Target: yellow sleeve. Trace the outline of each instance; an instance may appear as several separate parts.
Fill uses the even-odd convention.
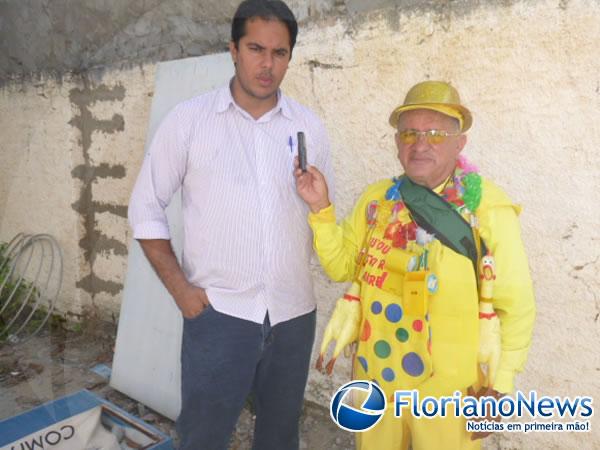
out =
[[[513,391],[515,374],[523,370],[531,342],[535,312],[534,296],[528,263],[521,237],[518,215],[521,208],[511,203],[502,191],[499,196],[504,200],[488,209],[483,204],[478,213],[481,235],[494,256],[496,265],[496,279],[494,285],[494,308],[499,317],[501,325],[502,351],[494,388],[500,392],[507,393]]]
[[[354,277],[356,266],[356,259],[360,250],[367,232],[366,215],[366,209],[369,203],[380,198],[391,183],[388,179],[368,187],[363,193],[355,205],[352,213],[348,216],[338,225],[336,221],[335,207],[331,205],[317,213],[309,213],[308,222],[313,231],[313,246],[323,268],[329,277],[335,281],[351,281]]]

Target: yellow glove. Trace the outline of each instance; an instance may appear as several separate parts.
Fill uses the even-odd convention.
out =
[[[493,256],[488,252],[482,259],[480,264],[480,293],[479,314],[480,344],[478,360],[481,365],[487,365],[487,375],[483,385],[492,389],[494,383],[500,358],[501,348],[500,322],[493,308],[492,302],[493,294],[493,286],[496,278],[495,271],[495,262]]]
[[[354,281],[350,288],[343,297],[337,300],[335,308],[331,317],[326,327],[322,341],[319,356],[316,364],[316,368],[321,371],[325,354],[331,341],[335,339],[336,343],[331,360],[327,363],[326,368],[327,374],[331,375],[336,360],[342,349],[350,345],[358,339],[361,319],[360,290],[360,285]]]
[[[500,358],[501,346],[500,323],[498,317],[494,311],[491,303],[480,302],[479,315],[479,325],[480,343],[478,357],[478,362],[483,365],[487,365],[487,375],[483,386],[493,387]]]

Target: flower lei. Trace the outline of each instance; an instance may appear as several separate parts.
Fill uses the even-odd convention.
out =
[[[477,167],[470,163],[462,154],[458,159],[456,167],[449,181],[441,192],[441,197],[453,206],[455,210],[462,215],[471,214],[477,209],[480,203],[482,194],[481,179]],[[392,240],[392,247],[406,248],[409,241],[415,241],[422,246],[433,240],[433,236],[429,234],[415,223],[401,197],[400,188],[402,181],[402,177],[393,177],[394,184],[387,190],[385,198],[389,201],[395,201],[389,221],[390,222],[385,231],[384,238]]]
[[[482,194],[481,181],[481,177],[476,166],[470,163],[465,156],[460,155],[455,170],[452,176],[452,182],[448,184],[442,193],[442,197],[453,206],[460,213],[473,213],[478,207],[480,203]]]

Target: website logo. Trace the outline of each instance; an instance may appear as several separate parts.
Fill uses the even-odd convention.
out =
[[[360,432],[368,430],[374,426],[382,417],[386,408],[386,399],[384,394],[380,387],[374,382],[363,380],[359,380],[350,382],[342,386],[334,395],[331,401],[330,408],[330,414],[334,422],[342,429],[353,432]],[[361,402],[360,408],[354,407]]]

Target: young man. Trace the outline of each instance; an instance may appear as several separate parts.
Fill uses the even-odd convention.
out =
[[[312,233],[305,219],[307,208],[295,192],[293,167],[298,131],[305,133],[310,162],[323,168],[328,179],[331,175],[328,140],[322,122],[310,111],[278,90],[288,67],[297,34],[297,23],[290,9],[281,1],[247,0],[240,4],[233,19],[230,49],[236,72],[229,85],[179,104],[167,116],[156,133],[133,192],[129,212],[134,235],[184,316],[182,344],[182,408],[177,424],[182,449],[225,449],[247,396],[252,392],[256,415],[254,449],[298,449],[298,427],[315,327],[315,303],[309,266]],[[173,254],[164,210],[177,188],[182,187],[184,246],[182,268]]]
[[[465,418],[450,415],[416,419],[406,408],[400,418],[394,417],[394,391],[417,389],[421,400],[428,396],[451,396],[456,390],[465,394],[475,387],[478,395],[498,397],[512,390],[515,374],[523,369],[530,343],[535,312],[533,292],[517,216],[520,211],[500,188],[480,175],[476,169],[459,156],[467,141],[465,133],[472,123],[470,111],[462,105],[457,91],[445,82],[427,81],[411,87],[404,102],[392,112],[389,122],[396,129],[395,140],[404,175],[376,183],[366,188],[351,214],[337,226],[334,206],[330,203],[325,179],[316,168],[310,167],[306,173],[296,170],[298,192],[312,209],[309,219],[315,235],[315,248],[325,271],[335,281],[353,281],[351,293],[338,301],[326,334],[339,340],[337,348],[357,340],[358,344],[354,365],[354,379],[374,380],[384,391],[388,400],[388,410],[374,428],[357,435],[357,447],[361,450],[427,450],[432,449],[475,450],[486,433],[466,432]],[[478,379],[479,362],[487,345],[499,357],[488,364],[487,381]],[[477,247],[481,239],[487,248],[486,253]]]

